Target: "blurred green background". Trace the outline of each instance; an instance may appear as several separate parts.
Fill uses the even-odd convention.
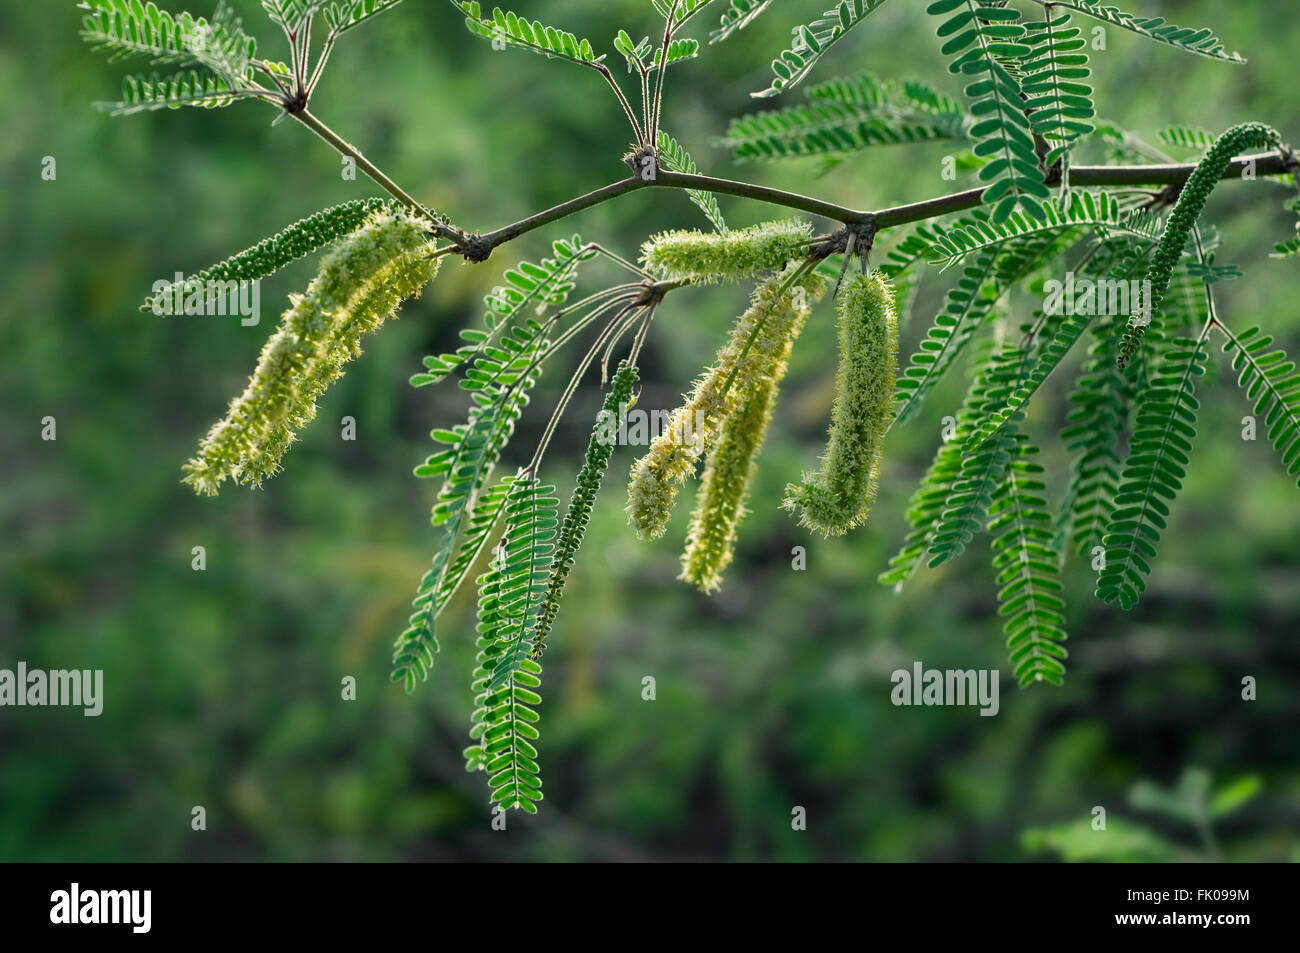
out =
[[[135,309],[155,280],[206,265],[327,204],[379,192],[368,180],[343,181],[337,155],[263,103],[108,118],[90,103],[115,97],[124,67],[82,47],[71,1],[0,7],[0,285],[4,290],[0,431],[0,667],[103,668],[107,701],[99,719],[72,709],[0,708],[0,860],[452,859],[993,860],[1206,856],[1204,789],[1226,790],[1213,837],[1229,860],[1300,858],[1300,498],[1265,441],[1243,442],[1239,419],[1251,409],[1223,372],[1207,387],[1197,452],[1141,607],[1126,615],[1091,598],[1092,574],[1076,560],[1069,571],[1071,669],[1064,688],[1015,689],[1005,665],[986,542],[897,595],[874,582],[904,534],[903,507],[965,385],[954,373],[914,422],[892,433],[882,493],[869,527],[840,541],[811,540],[776,509],[783,487],[819,454],[831,399],[835,327],[825,306],[808,325],[794,358],[727,586],[709,598],[674,580],[689,498],[662,542],[638,544],[623,523],[621,483],[634,453],[618,451],[550,645],[542,710],[543,812],[492,831],[482,776],[464,773],[473,626],[471,586],[447,609],[433,678],[410,697],[388,682],[390,648],[436,540],[426,518],[436,487],[409,474],[429,450],[428,429],[461,419],[460,393],[407,387],[422,355],[451,347],[505,267],[576,231],[631,256],[649,232],[703,223],[683,194],[653,190],[622,197],[503,248],[484,266],[450,261],[428,292],[372,340],[270,484],[198,500],[179,481],[181,463],[246,379],[286,297],[310,280],[311,259],[264,283],[260,327],[221,318],[158,318]],[[625,175],[622,117],[594,74],[473,40],[447,3],[411,0],[341,42],[312,108],[414,194],[467,228],[489,229]],[[1173,122],[1220,129],[1253,118],[1300,138],[1294,79],[1300,22],[1261,5],[1133,0],[1125,8],[1214,31],[1251,60],[1242,68],[1189,56],[1112,29],[1093,61],[1099,114],[1148,137]],[[878,148],[817,177],[817,162],[738,168],[711,141],[768,81],[768,61],[827,0],[784,0],[741,35],[670,74],[665,124],[706,171],[800,190],[866,209],[950,191],[938,172],[946,144]],[[1227,321],[1265,325],[1294,353],[1300,346],[1294,264],[1266,257],[1294,228],[1278,183],[1225,184],[1208,211],[1227,236],[1219,260],[1240,263],[1248,277],[1219,287]],[[673,407],[746,300],[743,288],[674,293],[660,313],[644,358],[642,407]],[[925,78],[958,96],[920,2],[886,5],[818,70],[820,80],[865,67],[881,76]],[[916,660],[934,668],[1003,668],[1001,712],[891,706],[889,673]],[[519,0],[515,8],[608,45],[619,26],[638,36],[655,28],[647,0]],[[590,380],[561,426],[546,474],[566,495],[600,397]],[[528,454],[567,370],[541,384],[506,463]],[[1031,424],[1050,438],[1065,417],[1062,376],[1053,378],[1032,404]],[[950,279],[931,271],[904,339],[905,354],[924,331]],[[272,57],[280,37],[252,0],[234,3]],[[773,216],[766,206],[721,197],[733,226]],[[1051,438],[1043,454],[1057,495],[1069,459]],[[1094,805],[1108,810],[1107,835],[1087,830]],[[616,277],[597,266],[583,280],[590,291]],[[1240,700],[1242,676],[1258,678],[1258,701]],[[343,415],[357,418],[358,440],[338,439]],[[192,806],[206,807],[207,831],[190,830]],[[57,441],[39,439],[43,416],[57,418]],[[345,675],[357,677],[358,700],[339,699]],[[791,830],[792,807],[807,808],[807,831]],[[807,570],[790,568],[794,545],[807,546]],[[193,546],[206,547],[207,571],[191,570]],[[57,179],[41,180],[42,157],[56,157]],[[657,700],[640,697],[645,675],[657,679]]]

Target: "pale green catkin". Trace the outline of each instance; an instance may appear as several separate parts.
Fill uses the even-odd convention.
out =
[[[738,319],[726,344],[718,351],[716,364],[698,379],[688,401],[674,412],[665,431],[652,441],[649,451],[632,466],[627,509],[629,524],[640,539],[658,539],[664,532],[682,482],[690,475],[722,421],[738,407],[754,383],[776,364],[774,355],[787,351],[794,330],[805,320],[813,302],[825,292],[825,280],[811,272],[785,289],[783,275],[772,276],[755,288],[749,308]]]
[[[255,486],[274,473],[296,430],[315,417],[315,401],[359,350],[360,338],[394,314],[404,299],[413,295],[436,275],[441,259],[432,257],[426,226],[401,210],[379,212],[337,245],[323,260],[318,274],[303,295],[293,295],[277,330],[266,343],[245,391],[232,402],[226,416],[214,426],[201,443],[197,456],[185,465],[185,481],[201,493],[214,494],[225,479]]]
[[[737,281],[782,267],[788,262],[807,257],[812,235],[811,225],[797,220],[786,220],[766,223],[721,234],[691,230],[669,231],[653,237],[642,246],[642,261],[646,268],[665,279],[701,283],[723,280]]]
[[[897,325],[892,289],[880,277],[860,275],[842,292],[839,300],[837,389],[826,451],[820,470],[804,473],[802,485],[788,485],[783,507],[798,517],[801,525],[827,536],[842,534],[866,521],[876,494],[885,432],[892,415],[898,352]]]
[[[720,588],[723,573],[733,560],[737,526],[747,510],[745,506],[758,455],[763,445],[776,401],[778,387],[776,378],[767,378],[756,383],[740,406],[723,423],[721,433],[707,457],[681,563],[680,579],[691,583],[707,593]]]

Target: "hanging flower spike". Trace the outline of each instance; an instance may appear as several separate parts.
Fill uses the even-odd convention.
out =
[[[692,471],[724,419],[740,405],[743,397],[767,368],[774,366],[773,355],[788,346],[793,330],[806,318],[812,303],[825,292],[825,280],[811,272],[783,290],[784,279],[779,275],[772,276],[755,288],[749,309],[739,317],[725,346],[718,352],[716,364],[698,380],[688,402],[674,412],[665,431],[653,440],[649,452],[633,465],[626,512],[631,526],[640,539],[656,539],[663,535],[681,484]]]
[[[227,414],[202,441],[197,456],[185,465],[185,481],[201,493],[214,494],[225,479],[255,486],[276,472],[296,428],[314,417],[314,401],[341,372],[342,365],[358,350],[359,338],[394,313],[404,298],[413,295],[436,274],[441,259],[429,257],[432,250],[425,225],[404,211],[379,212],[330,251],[304,295],[291,295],[291,307],[284,312],[279,328],[266,343],[246,390],[232,402]]]
[[[804,474],[802,485],[789,485],[783,507],[799,518],[801,525],[827,536],[841,535],[866,521],[875,498],[884,437],[892,415],[898,351],[897,325],[892,288],[880,277],[859,275],[839,297],[839,358],[836,383],[837,388],[827,446],[820,470]]]

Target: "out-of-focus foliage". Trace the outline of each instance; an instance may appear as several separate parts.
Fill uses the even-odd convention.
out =
[[[618,492],[598,501],[547,650],[541,743],[547,764],[547,809],[492,832],[478,779],[462,769],[474,644],[474,592],[464,586],[440,620],[441,660],[413,697],[388,681],[391,639],[438,537],[423,518],[435,488],[410,477],[436,421],[464,416],[456,394],[408,388],[421,354],[450,351],[509,261],[550,254],[550,240],[575,231],[630,256],[650,233],[698,224],[687,196],[647,189],[528,236],[483,266],[448,262],[438,283],[375,340],[304,432],[291,469],[266,488],[198,500],[178,481],[195,436],[239,389],[287,295],[304,289],[317,263],[299,261],[262,285],[262,323],[139,313],[152,283],[205,266],[326,205],[379,194],[309,133],[253,102],[218,110],[161,110],[110,121],[92,108],[119,75],[80,44],[76,6],[44,3],[0,8],[2,374],[0,378],[0,667],[104,668],[105,713],[88,719],[75,709],[0,708],[0,859],[974,859],[1184,857],[1201,849],[1185,824],[1129,793],[1143,778],[1169,792],[1192,763],[1220,779],[1258,777],[1259,793],[1214,823],[1218,847],[1230,861],[1300,857],[1300,500],[1267,440],[1242,441],[1242,417],[1252,411],[1222,353],[1201,385],[1198,447],[1141,606],[1129,615],[1093,599],[1088,573],[1067,574],[1071,668],[1063,688],[1018,689],[1004,676],[999,715],[983,719],[971,708],[894,708],[889,699],[894,668],[1006,666],[987,563],[971,559],[922,570],[898,597],[874,581],[905,532],[904,505],[961,399],[961,374],[939,383],[907,423],[893,427],[871,524],[842,539],[809,537],[777,510],[784,488],[822,447],[833,394],[834,310],[823,301],[796,346],[750,499],[746,530],[721,592],[707,597],[674,579],[689,507],[679,507],[663,542],[638,543],[626,528]],[[340,44],[312,108],[419,198],[467,227],[489,229],[626,174],[624,120],[593,74],[474,42],[449,4],[401,4]],[[1215,130],[1254,117],[1300,139],[1292,79],[1300,26],[1261,5],[1132,1],[1129,12],[1209,25],[1248,66],[1192,58],[1116,27],[1089,56],[1098,115],[1140,134],[1182,125]],[[779,5],[670,73],[671,131],[705,173],[732,174],[728,151],[708,145],[771,79],[770,59],[827,4],[812,0],[785,14]],[[1295,221],[1283,185],[1263,180],[1225,184],[1209,201],[1223,260],[1239,264],[1251,280],[1216,284],[1219,311],[1243,329],[1259,323],[1292,355],[1300,341],[1293,260],[1268,258]],[[903,144],[846,158],[813,184],[819,160],[746,166],[746,176],[867,209],[951,191],[940,170],[953,142]],[[744,304],[745,290],[724,286],[676,293],[664,304],[643,354],[639,407],[672,408]],[[820,58],[825,75],[942,76],[939,42],[909,4],[885,4]],[[650,10],[641,0],[517,0],[519,14],[572,24],[602,41]],[[583,389],[557,435],[541,478],[567,494],[601,402],[596,388]],[[1056,376],[1044,382],[1026,416],[1048,474],[1066,470],[1059,430],[1070,408]],[[909,354],[953,278],[930,271],[899,322]],[[520,448],[534,444],[565,375],[552,375],[520,422]],[[720,196],[726,220],[738,228],[773,217],[771,208]],[[1079,839],[1095,805],[1107,806],[1116,851]],[[253,0],[231,4],[261,42],[275,39]],[[207,831],[189,829],[193,806],[207,808]],[[357,440],[340,440],[341,417],[356,417]],[[57,441],[39,439],[44,416],[57,419]],[[357,678],[357,701],[340,699],[343,677]],[[629,466],[638,448],[617,448],[613,468]],[[1258,680],[1258,701],[1241,700],[1244,677]],[[791,830],[793,807],[807,809],[808,830]],[[593,261],[591,290],[615,273]],[[206,571],[191,570],[192,547],[205,547]],[[806,547],[807,569],[792,569],[793,546]]]

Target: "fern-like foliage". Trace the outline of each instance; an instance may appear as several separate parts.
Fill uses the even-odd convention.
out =
[[[594,504],[614,449],[619,421],[630,402],[638,374],[636,366],[624,360],[615,373],[588,445],[583,465],[577,476],[574,489],[560,529],[555,555],[534,631],[531,658],[539,658],[545,649],[545,640],[554,622],[563,592],[576,555],[582,544]]]
[[[1122,471],[1121,445],[1126,436],[1130,405],[1136,381],[1115,365],[1119,334],[1127,319],[1127,314],[1101,315],[1092,332],[1092,341],[1067,399],[1069,410],[1061,436],[1073,458],[1057,524],[1060,540],[1058,546],[1062,560],[1071,548],[1083,557],[1091,556],[1105,534]],[[1140,275],[1155,242],[1146,238],[1113,237],[1100,245],[1080,273],[1089,278],[1105,277],[1126,281]]]
[[[596,55],[590,41],[567,31],[548,26],[536,20],[531,21],[514,13],[495,7],[490,17],[483,16],[479,0],[450,0],[466,16],[465,23],[470,32],[481,37],[552,58],[570,61],[581,65],[592,66],[603,61],[606,54]]]
[[[865,71],[807,88],[809,102],[769,111],[762,111],[733,119],[718,144],[732,150],[736,160],[769,160],[854,153],[876,145],[965,138],[968,117],[959,104],[923,83],[912,81],[901,84],[881,81]]]
[[[820,18],[794,29],[791,47],[780,54],[771,64],[774,77],[767,89],[750,94],[758,99],[774,96],[800,83],[828,51],[883,4],[886,0],[842,0],[837,5],[825,11]]]
[[[1065,503],[1062,507],[1062,521],[1072,538],[1072,546],[1079,555],[1087,556],[1100,542],[1109,520],[1114,498],[1118,490],[1122,467],[1120,447],[1128,421],[1131,386],[1128,379],[1115,364],[1116,334],[1124,320],[1124,316],[1112,316],[1102,321],[1093,331],[1093,340],[1070,395],[1066,424],[1061,436],[1069,451],[1075,454],[1071,468]]]
[[[321,14],[329,27],[332,35],[337,36],[357,26],[375,16],[392,9],[403,0],[333,0],[333,2],[319,4]]]
[[[983,195],[983,203],[991,205],[993,222],[1004,221],[1019,206],[1029,217],[1042,218],[1041,201],[1050,196],[1035,147],[1018,77],[1020,62],[1032,53],[1017,11],[999,6],[983,5],[973,0],[937,0],[926,7],[929,14],[947,17],[937,30],[939,37],[946,39],[941,52],[952,58],[949,67],[951,73],[969,76],[983,75],[965,88],[976,121],[969,134],[976,140],[975,155],[991,159],[979,172],[979,180],[989,184]]]
[[[1136,404],[1133,436],[1107,533],[1102,542],[1105,547],[1105,565],[1098,575],[1097,597],[1128,609],[1135,605],[1143,589],[1160,536],[1165,528],[1171,502],[1181,488],[1189,458],[1199,404],[1194,395],[1195,379],[1203,375],[1208,353],[1204,340],[1210,326],[1208,322],[1199,339],[1177,338]]]
[[[1003,428],[973,452],[962,452],[959,469],[950,487],[943,511],[934,522],[929,534],[928,565],[933,568],[959,556],[984,524],[996,490],[1002,482],[1011,458],[1011,450],[1014,444],[1014,432]],[[984,400],[979,412],[986,415],[990,408],[1001,405],[1019,383],[1026,354],[1020,344],[1007,342],[995,353],[986,366],[980,384]]]
[[[157,315],[172,311],[168,301],[181,288],[198,283],[259,280],[356,230],[373,214],[382,209],[396,212],[397,206],[394,201],[371,198],[355,200],[325,209],[289,225],[278,233],[220,262],[152,294],[139,308],[143,311],[153,310]]]
[[[687,174],[697,174],[699,170],[688,152],[671,136],[661,129],[658,134],[658,160],[660,165],[667,170]],[[728,229],[716,198],[711,192],[694,189],[687,189],[687,196],[702,212],[719,233],[726,233]]]
[[[1052,6],[1075,11],[1148,38],[1205,57],[1243,65],[1247,61],[1237,53],[1227,51],[1219,38],[1206,28],[1194,29],[1181,27],[1168,23],[1162,17],[1140,17],[1103,4],[1098,0],[1053,0]]]
[[[505,504],[505,527],[492,568],[480,578],[479,627],[480,634],[490,634],[506,648],[493,665],[489,687],[494,689],[504,686],[533,652],[535,632],[543,602],[549,590],[549,577],[555,551],[558,500],[553,486],[539,484],[535,477],[517,476]],[[486,605],[483,596],[491,596],[491,603]]]
[[[961,352],[977,329],[989,319],[997,300],[991,281],[999,249],[995,246],[977,253],[963,269],[956,285],[948,291],[943,306],[897,382],[895,424],[905,422],[918,410],[925,397]]]
[[[262,5],[270,19],[288,33],[295,34],[302,30],[312,18],[319,16],[327,23],[331,40],[370,19],[397,6],[403,0],[262,0]]]
[[[1033,219],[1017,211],[1000,223],[977,218],[949,228],[931,230],[924,237],[931,253],[931,262],[949,267],[975,252],[998,246],[1010,240],[1051,233],[1060,233],[1081,227],[1095,228],[1106,233],[1146,234],[1139,220],[1130,216],[1113,196],[1104,192],[1072,191],[1066,200],[1052,199],[1044,203],[1042,218]]]
[[[1289,239],[1275,244],[1272,252],[1269,257],[1277,259],[1285,259],[1300,256],[1300,237]],[[1297,230],[1300,231],[1300,224],[1297,224]]]
[[[966,441],[964,451],[971,452],[978,449],[981,445],[1021,412],[1024,406],[1047,378],[1058,366],[1092,321],[1092,314],[1062,315],[1054,333],[1040,350],[1028,372],[998,409],[994,410],[974,431]]]
[[[251,96],[251,91],[236,90],[223,79],[213,74],[194,70],[182,70],[167,76],[155,72],[127,76],[123,78],[122,99],[115,101],[94,103],[96,107],[114,116],[124,116],[146,111],[187,106],[203,108],[219,108],[232,104],[236,99]]]
[[[1070,14],[1063,14],[1026,25],[1025,43],[1031,50],[1019,64],[1023,73],[1021,88],[1026,97],[1024,108],[1030,112],[1030,127],[1049,144],[1050,148],[1041,161],[1049,168],[1066,154],[1077,139],[1091,132],[1095,111],[1092,100],[1092,87],[1086,82],[1091,72],[1088,66],[1087,43],[1079,28],[1070,26]]]
[[[1296,373],[1296,364],[1280,349],[1271,349],[1273,339],[1256,326],[1237,334],[1221,326],[1227,337],[1223,350],[1232,355],[1232,367],[1238,374],[1238,383],[1249,400],[1254,401],[1253,414],[1262,418],[1270,442],[1279,454],[1289,476],[1300,474],[1300,374]]]
[[[965,398],[955,417],[955,429],[941,444],[908,503],[906,514],[911,528],[900,550],[890,561],[889,568],[878,576],[878,581],[899,591],[925,560],[935,528],[947,505],[947,501],[962,466],[962,446],[972,427],[982,419],[988,398],[990,355],[983,351],[977,361]]]
[[[895,398],[899,405],[892,426],[910,419],[935,383],[944,375],[978,329],[992,319],[999,300],[1008,289],[1019,282],[1077,238],[1078,229],[1067,228],[1032,232],[1020,238],[984,248],[975,253],[964,267],[956,285],[948,292],[943,306],[897,383]],[[901,248],[904,255],[925,255],[937,243],[943,242],[946,230],[936,226],[923,231],[919,229]],[[889,274],[900,266],[896,261],[881,269]],[[983,212],[965,222],[985,222]]]
[[[710,44],[722,42],[747,26],[770,6],[773,0],[729,0],[729,6],[721,15],[719,27],[708,35]]]
[[[1203,153],[1213,146],[1216,137],[1211,133],[1200,127],[1181,125],[1174,125],[1157,130],[1156,136],[1166,144],[1197,151]]]
[[[521,474],[513,479],[507,500],[505,532],[490,569],[479,577],[477,663],[472,678],[475,706],[470,735],[478,744],[465,749],[466,769],[487,771],[492,804],[536,814],[536,802],[542,799],[538,753],[533,743],[538,740],[536,707],[542,700],[535,690],[540,684],[540,665],[529,657],[532,632],[553,553],[556,521],[554,487],[540,485],[532,475]]]
[[[471,393],[472,403],[467,421],[449,430],[435,429],[431,436],[444,446],[413,471],[417,477],[444,479],[430,522],[443,530],[430,568],[421,580],[407,628],[397,639],[392,677],[410,691],[425,677],[438,649],[435,620],[473,566],[501,510],[490,497],[484,506],[476,504],[513,432],[541,370],[548,343],[547,325],[525,315],[527,308],[562,304],[573,285],[573,269],[593,254],[577,236],[554,243],[555,256],[536,263],[523,262],[505,274],[511,285],[500,287],[486,297],[485,330],[467,329],[461,335],[468,343],[452,354],[424,358],[427,372],[412,376],[411,385],[421,388],[441,381],[458,368],[464,373],[460,386]]]
[[[111,60],[142,56],[154,64],[178,64],[185,68],[166,77],[153,73],[128,76],[124,81],[123,98],[118,102],[96,103],[97,107],[118,115],[160,108],[188,105],[215,108],[258,93],[252,81],[256,41],[243,31],[241,21],[224,2],[219,2],[211,20],[184,13],[175,16],[158,8],[154,2],[143,3],[138,0],[85,0],[79,6],[88,12],[83,16],[81,35],[91,46],[108,53]]]
[[[1052,521],[1043,493],[1042,466],[1033,461],[1039,451],[1024,434],[1015,432],[1004,477],[993,498],[989,512],[993,566],[997,574],[999,613],[1005,620],[1003,628],[1013,674],[1022,687],[1039,680],[1060,686],[1065,672],[1066,650],[1061,643],[1066,639],[1064,609],[1057,554],[1053,547]]]

